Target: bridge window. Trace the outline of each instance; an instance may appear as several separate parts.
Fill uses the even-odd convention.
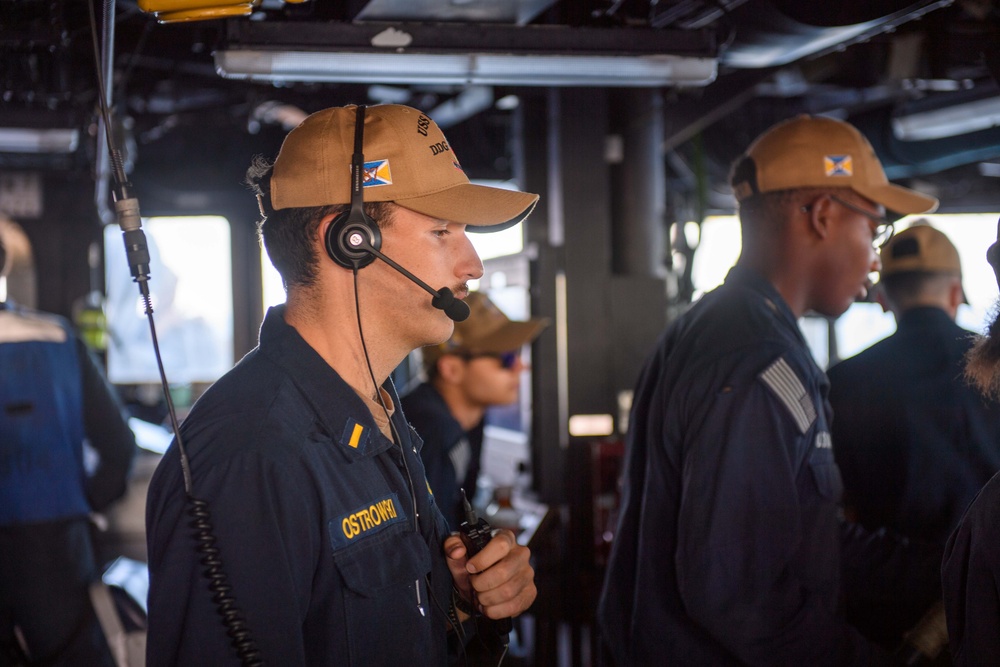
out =
[[[983,333],[989,322],[991,309],[997,300],[998,291],[992,270],[985,260],[986,250],[996,239],[998,213],[978,214],[936,214],[906,217],[896,224],[897,232],[918,219],[925,219],[948,236],[958,249],[963,268],[963,284],[969,304],[960,306],[957,317],[957,323],[973,332]],[[836,320],[831,338],[831,328],[824,318],[806,317],[799,323],[818,363],[824,368],[828,365],[834,348],[838,358],[850,357],[896,331],[892,314],[884,313],[878,303],[854,303],[847,312]],[[702,224],[701,239],[694,259],[693,274],[696,298],[722,283],[728,270],[735,264],[740,252],[740,233],[738,219],[734,216],[710,216]]]
[[[230,222],[220,216],[190,216],[186,217],[156,217],[145,219],[143,225],[151,255],[149,284],[158,340],[168,380],[173,384],[213,382],[233,366],[233,303]],[[127,263],[120,228],[112,225],[105,228],[108,341],[107,358],[109,379],[116,384],[160,383],[148,322],[138,287],[132,280]]]

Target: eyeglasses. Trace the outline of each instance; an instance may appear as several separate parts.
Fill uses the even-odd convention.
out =
[[[511,351],[503,353],[485,353],[471,354],[473,353],[462,354],[461,357],[467,361],[479,358],[490,358],[497,359],[503,369],[508,370],[512,369],[517,365],[520,360],[520,351]]]
[[[842,198],[832,194],[827,194],[829,198],[851,210],[864,216],[875,222],[876,226],[873,235],[872,243],[875,248],[879,249],[887,243],[892,237],[894,233],[894,225],[889,219],[883,216],[852,203]],[[811,210],[814,205],[810,205],[802,206],[801,211],[806,212]]]
[[[878,214],[850,202],[835,195],[829,195],[830,199],[838,203],[855,212],[865,216],[876,223],[876,227],[873,236],[873,245],[876,249],[880,248],[887,243],[894,233],[894,227],[892,222],[884,216]]]

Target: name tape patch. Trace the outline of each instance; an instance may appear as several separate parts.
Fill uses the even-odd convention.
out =
[[[331,521],[329,526],[331,543],[335,550],[356,542],[360,538],[372,535],[396,523],[406,520],[406,516],[395,493],[364,506],[360,507],[351,512]]]

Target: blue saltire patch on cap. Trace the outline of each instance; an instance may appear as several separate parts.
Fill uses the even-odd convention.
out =
[[[392,179],[388,159],[378,160],[365,162],[363,169],[363,187],[369,187],[387,185],[392,185]]]
[[[360,539],[377,533],[396,523],[407,521],[406,513],[400,504],[396,494],[390,494],[379,499],[361,505],[350,512],[330,521],[329,526],[331,546],[336,550],[354,543]]]
[[[853,162],[850,155],[828,155],[824,157],[824,167],[826,176],[853,176]]]

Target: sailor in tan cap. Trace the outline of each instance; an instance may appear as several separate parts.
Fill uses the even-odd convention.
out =
[[[962,378],[965,358],[973,343],[973,334],[954,322],[963,300],[962,269],[958,251],[945,234],[921,220],[895,235],[880,251],[882,266],[875,296],[896,318],[897,328],[894,334],[829,369],[830,399],[835,416],[832,428],[834,453],[844,479],[845,508],[853,518],[871,529],[885,526],[910,538],[943,545],[978,491],[1000,467],[1000,404],[984,398]],[[895,639],[923,613],[928,600],[871,601],[855,610],[869,635]]]
[[[443,344],[422,348],[423,362],[427,381],[402,398],[405,415],[424,441],[421,454],[435,498],[453,527],[458,527],[463,517],[460,489],[464,488],[469,499],[474,495],[479,471],[487,407],[509,405],[517,400],[522,372],[525,368],[521,360],[522,347],[532,342],[549,323],[545,318],[534,318],[524,321],[513,321],[483,293],[473,292],[466,299],[472,311],[468,319],[457,324],[452,337]]]
[[[762,134],[736,162],[731,181],[740,206],[743,252],[721,288],[709,293],[672,324],[649,359],[635,390],[627,437],[622,506],[598,614],[603,636],[619,665],[863,665],[876,664],[880,651],[836,613],[841,594],[840,478],[832,452],[825,375],[816,364],[796,321],[809,311],[837,317],[865,292],[869,273],[880,268],[876,248],[890,232],[884,212],[915,213],[933,209],[936,200],[889,183],[867,140],[852,126],[839,120],[803,116],[778,124]],[[936,581],[935,568],[927,567],[927,579]]]
[[[261,239],[287,290],[286,304],[270,309],[261,328],[259,346],[207,391],[184,421],[182,432],[190,462],[191,489],[186,489],[176,444],[169,450],[151,483],[148,504],[150,571],[148,664],[231,664],[446,665],[449,637],[459,639],[466,611],[501,620],[525,611],[536,595],[528,549],[518,546],[511,531],[498,530],[480,552],[471,557],[432,501],[418,450],[388,375],[415,348],[444,341],[468,311],[461,300],[484,269],[465,232],[501,228],[526,218],[538,196],[470,184],[452,147],[434,122],[417,108],[389,106],[331,108],[312,114],[287,136],[274,163],[257,163],[247,176],[262,210]],[[221,560],[206,580],[204,558],[190,532],[186,495],[206,501],[214,530],[199,532],[199,542]]]

